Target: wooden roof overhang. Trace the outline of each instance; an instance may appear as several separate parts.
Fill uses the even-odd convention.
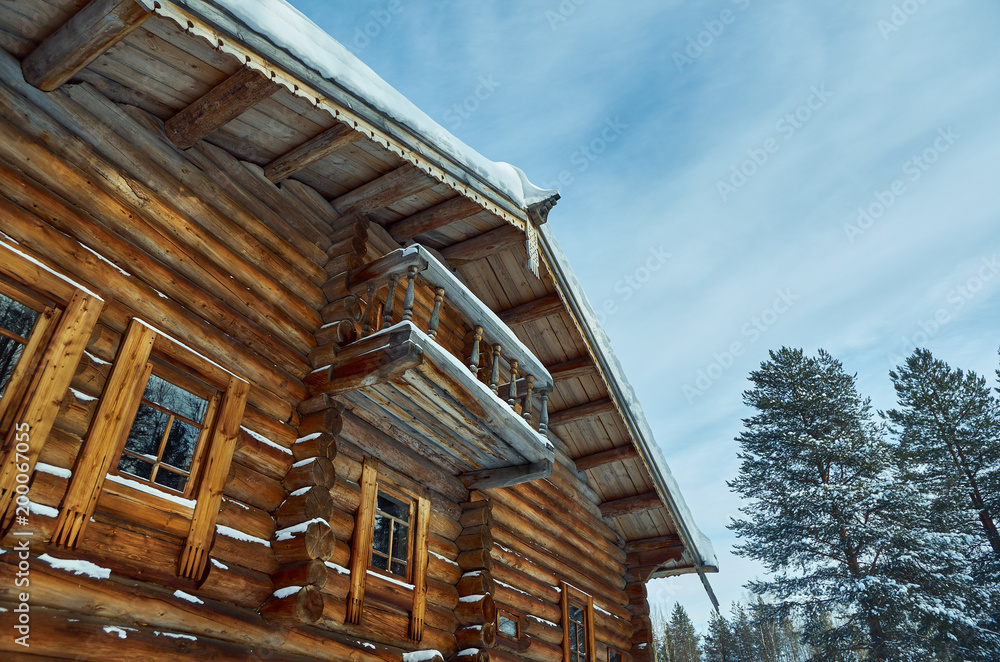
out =
[[[709,544],[700,538],[632,394],[600,337],[599,327],[556,245],[542,234],[542,267],[536,277],[528,265],[524,233],[543,223],[554,198],[527,210],[422,135],[379,112],[370,102],[322,75],[242,24],[221,5],[201,0],[92,0],[36,0],[0,5],[0,46],[20,59],[27,79],[41,89],[52,90],[69,81],[88,84],[109,98],[157,118],[176,146],[197,145],[188,155],[202,167],[221,166],[211,151],[219,147],[244,162],[253,177],[319,200],[301,209],[303,214],[363,214],[384,231],[386,241],[398,247],[416,241],[439,252],[474,296],[499,317],[552,376],[549,437],[555,442],[554,460],[585,478],[594,515],[603,516],[627,545],[642,545],[629,564],[637,579],[716,568]],[[445,361],[426,361],[428,346],[411,334],[394,350],[423,357],[425,369],[441,371]],[[426,379],[429,373],[413,367],[413,379]],[[385,388],[399,388],[398,376],[387,380]],[[433,378],[447,380],[458,376],[437,374]]]

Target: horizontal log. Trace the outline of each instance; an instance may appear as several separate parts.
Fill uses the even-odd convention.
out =
[[[363,308],[361,307],[359,298],[355,295],[350,295],[337,301],[326,304],[321,310],[321,316],[325,325],[333,324],[344,320],[357,323],[361,321],[363,317]]]
[[[628,553],[639,553],[677,546],[683,544],[680,538],[677,534],[669,534],[664,536],[660,536],[629,541],[625,544],[625,551]]]
[[[597,400],[555,412],[549,413],[549,428],[567,424],[578,420],[596,417],[602,414],[616,411],[616,407],[609,397]]]
[[[52,33],[22,61],[22,70],[25,80],[30,84],[44,91],[55,90],[111,47],[141,25],[152,14],[133,0],[93,0]]]
[[[342,321],[326,324],[318,329],[315,334],[317,346],[324,345],[333,345],[337,347],[351,343],[357,340],[359,336],[355,323],[349,320],[342,320]]]
[[[172,595],[174,589],[121,578],[114,575],[109,579],[96,579],[53,568],[41,561],[32,559],[31,609],[53,608],[79,614],[100,612],[105,619],[131,625],[142,623],[162,631],[179,632],[240,645],[245,653],[247,644],[281,652],[277,657],[304,656],[313,659],[317,651],[322,651],[325,658],[349,659],[355,662],[399,662],[399,653],[378,645],[373,649],[345,643],[315,628],[299,628],[277,629],[269,625],[258,615],[213,601],[198,604]],[[0,582],[0,601],[14,602],[19,590],[12,582]],[[3,573],[12,573],[9,554],[0,560],[8,567]],[[120,639],[108,637],[120,647]],[[64,646],[58,656],[66,656]]]
[[[181,149],[188,149],[201,139],[240,115],[253,106],[277,92],[280,86],[262,73],[249,67],[243,67],[164,123],[168,138]]]
[[[314,624],[322,617],[324,609],[324,600],[321,592],[313,586],[305,586],[290,594],[287,589],[279,589],[260,607],[259,612],[269,624],[278,627],[293,627],[306,624]]]
[[[263,540],[269,540],[276,529],[273,517],[267,511],[224,497],[220,509],[217,521],[218,525],[225,526]]]
[[[247,540],[243,538],[249,534],[240,531],[223,533],[217,529],[213,542],[211,557],[227,565],[232,564],[250,568],[268,575],[274,572],[280,566],[269,542],[263,539]]]
[[[316,487],[311,487],[290,495],[277,509],[274,514],[278,528],[282,529],[315,519],[329,521],[332,516],[334,505],[328,488]]]
[[[225,602],[229,602],[238,606],[255,610],[270,596],[274,589],[270,576],[261,572],[230,563],[226,564],[216,559],[210,559],[207,568],[207,575],[198,588],[198,594],[204,596]]]
[[[496,634],[495,625],[491,623],[485,623],[487,624],[464,627],[455,632],[455,639],[459,649],[462,650],[470,648],[492,648],[496,643]]]
[[[497,313],[498,317],[509,326],[528,323],[564,311],[563,305],[558,294],[552,294],[513,307]]]
[[[233,461],[230,466],[229,474],[223,491],[224,495],[236,500],[256,507],[268,512],[272,511],[284,501],[286,492],[279,481],[237,461]]]
[[[337,456],[337,442],[335,434],[319,432],[307,434],[301,441],[297,441],[292,447],[293,456],[296,462],[311,458],[318,457],[326,458],[332,460]]]
[[[611,518],[618,517],[634,513],[663,507],[663,504],[656,492],[649,492],[641,494],[627,497],[607,502],[600,504],[600,509],[604,518]]]
[[[464,573],[458,582],[456,587],[458,592],[461,596],[484,594],[493,594],[496,587],[492,572],[483,571],[474,571],[472,572]]]
[[[288,452],[274,443],[267,443],[245,429],[240,428],[239,434],[233,459],[248,467],[253,467],[269,478],[280,480],[286,475],[294,460],[292,454]]]
[[[330,201],[333,208],[341,215],[353,213],[367,213],[379,210],[437,185],[437,181],[410,163],[405,164],[353,190]]]
[[[271,547],[279,565],[285,565],[308,562],[314,560],[327,561],[333,553],[336,545],[336,540],[329,526],[325,522],[315,521],[309,523],[303,531],[299,531],[293,534],[278,534],[271,542]]]
[[[455,611],[455,615],[460,625],[467,626],[472,625],[493,624],[496,619],[496,608],[492,594],[481,594],[461,597]]]
[[[302,488],[316,486],[328,489],[335,484],[336,476],[334,466],[329,458],[321,457],[314,457],[296,464],[290,469],[282,482],[283,487],[290,493]]]
[[[412,238],[485,211],[478,203],[460,195],[388,225],[386,229],[393,240],[401,244]]]
[[[508,224],[504,225],[468,239],[455,243],[440,250],[441,255],[453,264],[462,264],[494,255],[515,246],[524,244],[526,240],[524,232],[516,227]]]
[[[353,130],[349,125],[338,122],[337,124],[273,160],[264,169],[264,175],[271,181],[276,183],[286,178],[363,137],[361,133]]]
[[[298,433],[301,438],[316,433],[326,433],[331,435],[335,435],[339,434],[343,426],[343,421],[341,413],[342,407],[335,406],[330,408],[310,414],[306,416],[302,417],[298,429]]]
[[[638,450],[630,444],[628,445],[619,447],[595,453],[575,459],[576,467],[578,471],[583,471],[606,465],[614,462],[621,461],[638,457]]]
[[[552,473],[553,462],[546,460],[541,462],[521,465],[467,472],[458,476],[465,486],[470,489],[506,488],[547,477]]]

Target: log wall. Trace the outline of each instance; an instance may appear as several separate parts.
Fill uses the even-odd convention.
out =
[[[608,646],[629,652],[649,636],[645,594],[626,582],[626,554],[596,509],[597,498],[564,459],[550,479],[470,494],[460,480],[335,399],[301,414],[297,406],[310,395],[303,381],[310,372],[329,364],[341,345],[363,335],[366,301],[349,298],[344,273],[399,246],[384,229],[356,213],[341,217],[317,192],[296,181],[273,185],[259,169],[204,141],[183,152],[168,142],[161,121],[140,108],[115,104],[87,84],[69,85],[47,95],[23,83],[18,62],[0,50],[0,237],[101,296],[106,302],[32,473],[33,592],[39,636],[48,643],[32,652],[53,658],[71,642],[90,641],[94,658],[113,660],[181,653],[243,660],[248,649],[283,659],[400,660],[401,651],[434,648],[448,659],[542,660],[562,659],[561,584],[565,582],[594,597],[595,660],[606,661]],[[224,486],[206,573],[196,580],[178,578],[178,565],[194,512],[191,504],[155,497],[116,482],[105,483],[92,518],[73,551],[48,544],[86,436],[91,429],[129,322],[134,316],[147,321],[206,359],[201,367],[218,383],[231,368],[251,383],[245,411]],[[428,500],[426,595],[421,641],[409,638],[413,589],[369,574],[360,625],[346,623],[351,559],[365,458],[379,459],[379,475],[392,484]],[[470,327],[445,304],[436,341],[464,361],[468,355]],[[39,560],[43,551],[59,558],[83,557],[114,573],[110,580],[82,579]],[[519,614],[523,636],[516,643],[495,633],[495,607]],[[424,329],[433,305],[433,291],[417,287],[414,317]],[[183,363],[167,343],[154,345],[154,353],[167,363]],[[11,585],[0,587],[0,601],[16,602]],[[108,628],[129,628],[121,640],[108,636]],[[17,542],[9,533],[1,542],[8,550]],[[392,309],[399,318],[404,287]],[[157,628],[186,635],[164,638]]]

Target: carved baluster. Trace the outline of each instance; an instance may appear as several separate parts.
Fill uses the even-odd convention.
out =
[[[408,280],[406,293],[404,299],[402,321],[411,321],[413,314],[415,280],[418,267],[415,265],[409,267],[407,277]]]
[[[548,391],[544,390],[540,392],[541,403],[540,401],[539,424],[539,434],[547,437],[548,419],[547,401],[549,393]]]
[[[362,332],[362,336],[366,337],[372,333],[373,329],[373,317],[375,314],[375,296],[376,286],[374,282],[369,282],[367,289],[367,301]]]
[[[445,292],[444,288],[439,287],[435,289],[435,297],[433,309],[428,324],[428,334],[430,338],[436,338],[439,322],[440,310]]]
[[[508,404],[513,408],[515,405],[517,397],[518,362],[515,358],[510,363],[510,374],[509,391]]]
[[[479,370],[480,356],[480,343],[483,333],[483,327],[476,325],[472,345],[472,349],[469,364],[469,369],[474,374],[478,374]]]
[[[498,394],[499,382],[499,373],[501,353],[501,345],[496,343],[493,347],[493,358],[490,382],[490,387],[494,394]]]
[[[522,409],[522,418],[530,422],[531,408],[531,400],[533,396],[534,384],[534,377],[531,375],[526,375],[525,379],[526,381],[526,392]]]
[[[394,293],[398,277],[398,276],[394,274],[389,277],[389,284],[388,293],[385,306],[383,320],[383,328],[389,327],[391,324],[392,313],[394,302]]]

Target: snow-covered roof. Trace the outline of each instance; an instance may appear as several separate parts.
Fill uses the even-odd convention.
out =
[[[507,163],[491,161],[454,136],[387,83],[352,53],[285,0],[173,0],[171,4],[180,6],[206,19],[213,25],[235,36],[252,47],[259,47],[262,39],[272,46],[267,55],[294,73],[304,67],[327,82],[333,84],[348,96],[337,99],[375,123],[397,125],[422,143],[409,145],[413,150],[430,149],[439,154],[423,156],[444,158],[459,167],[459,171],[449,170],[452,176],[471,175],[504,196],[522,211],[558,195],[556,191],[539,188],[530,182],[523,171]],[[167,13],[167,8],[152,0],[136,0],[151,10]]]

